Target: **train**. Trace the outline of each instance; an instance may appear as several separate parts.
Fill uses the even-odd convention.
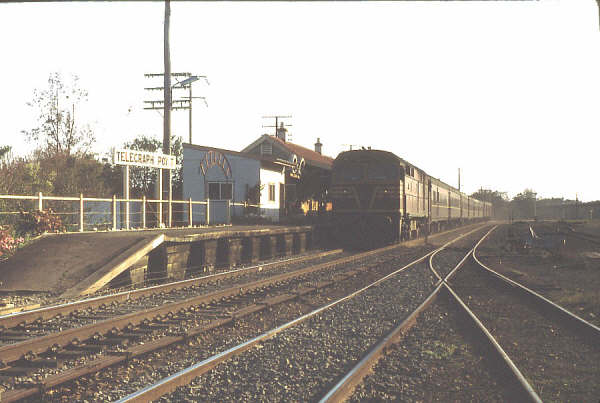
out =
[[[492,214],[492,204],[469,196],[457,189],[429,175],[423,170],[388,151],[364,149],[343,152],[334,160],[332,170],[332,179],[329,195],[332,205],[332,212],[336,239],[343,245],[354,248],[371,248],[410,239],[418,236],[451,228],[471,222],[489,219]]]

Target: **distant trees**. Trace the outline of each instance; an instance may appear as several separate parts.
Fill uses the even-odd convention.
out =
[[[516,195],[513,199],[511,204],[512,218],[519,219],[531,219],[535,218],[537,214],[536,209],[536,205],[537,193],[531,189],[527,188],[522,192]]]
[[[0,160],[2,160],[7,156],[11,149],[11,147],[9,146],[0,146]]]
[[[492,210],[494,217],[498,218],[503,219],[507,218],[508,214],[509,199],[506,192],[495,191],[488,189],[481,189],[470,196],[479,200],[492,203]]]

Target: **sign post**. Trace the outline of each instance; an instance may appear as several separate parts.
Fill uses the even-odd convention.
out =
[[[130,197],[129,186],[129,165],[122,166],[123,178],[123,184],[122,182],[123,190],[122,194],[125,200],[124,217],[125,227],[128,231],[130,228],[130,219],[129,221],[130,213],[130,209],[129,201]]]
[[[137,166],[154,168],[158,168],[158,179],[156,189],[159,201],[158,206],[158,226],[160,227],[162,223],[162,173],[163,169],[169,170],[169,177],[172,170],[176,168],[176,157],[159,153],[154,153],[136,150],[119,149],[113,151],[113,162],[114,164],[123,166],[123,195],[125,203],[125,215],[124,220],[126,229],[130,228],[130,215],[129,202],[130,196],[129,187],[129,166]],[[171,226],[172,222],[172,209],[171,205],[172,197],[172,189],[169,187],[169,210],[168,225]],[[171,187],[171,180],[168,185]],[[142,210],[145,211],[145,205]],[[145,222],[145,216],[142,221]]]

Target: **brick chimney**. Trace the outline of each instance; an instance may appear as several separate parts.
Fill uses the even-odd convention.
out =
[[[276,137],[280,139],[284,142],[286,142],[286,136],[287,130],[284,126],[284,124],[285,123],[281,122],[279,127],[276,128]]]
[[[322,154],[322,143],[320,142],[320,138],[317,138],[317,142],[314,144],[315,150],[316,153]]]

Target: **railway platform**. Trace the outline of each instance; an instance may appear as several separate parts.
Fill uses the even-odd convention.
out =
[[[47,292],[58,295],[69,296],[91,294],[112,281],[135,283],[154,278],[166,278],[179,279],[184,278],[187,270],[210,270],[219,263],[235,266],[243,262],[252,262],[276,256],[284,256],[302,252],[312,246],[314,228],[310,226],[274,226],[226,226],[214,227],[83,233],[49,234],[43,236],[18,251],[10,259],[0,262],[0,292],[28,291],[35,292]]]

